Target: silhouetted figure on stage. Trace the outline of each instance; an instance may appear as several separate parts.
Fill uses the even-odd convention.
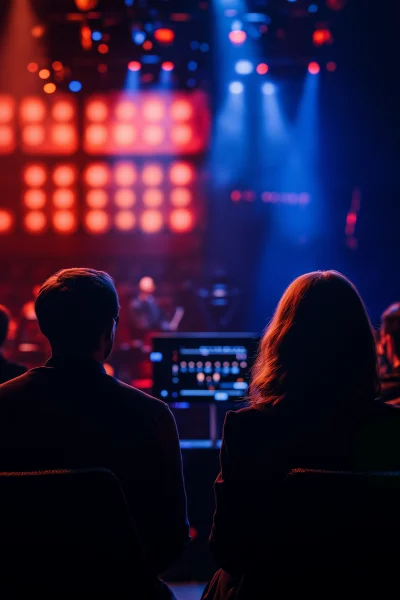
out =
[[[21,377],[0,387],[0,471],[22,471],[50,469],[105,467],[114,472],[121,482],[148,559],[149,586],[155,589],[154,598],[172,597],[168,588],[156,578],[178,558],[189,539],[185,492],[178,435],[173,416],[166,404],[131,387],[106,374],[103,364],[112,350],[119,313],[119,302],[113,281],[108,274],[90,269],[68,269],[56,273],[43,284],[36,300],[35,307],[40,328],[51,344],[52,356],[44,367],[33,369]]]
[[[0,304],[0,384],[4,383],[21,375],[27,371],[26,367],[9,361],[5,358],[1,352],[1,348],[6,340],[8,334],[10,319],[10,314],[7,308]]]
[[[236,322],[242,294],[241,290],[232,285],[227,275],[224,271],[219,271],[213,277],[209,285],[201,287],[197,290],[197,298],[205,323],[205,327],[207,331],[223,332],[230,331],[235,327],[234,323]]]
[[[382,355],[387,366],[386,371],[381,378],[381,399],[391,404],[400,405],[400,303],[394,303],[384,312],[381,318],[381,335],[380,344]]]

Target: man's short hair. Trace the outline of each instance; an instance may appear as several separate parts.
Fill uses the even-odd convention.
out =
[[[7,338],[9,326],[10,318],[10,314],[8,310],[5,306],[1,305],[0,306],[0,347],[2,346]]]
[[[387,308],[384,312],[381,317],[381,331],[383,335],[388,335],[392,338],[394,347],[395,354],[400,358],[400,303],[394,303]]]
[[[101,336],[112,321],[118,319],[119,307],[118,295],[113,280],[110,275],[104,272],[86,268],[72,268],[59,271],[46,280],[41,287],[35,302],[35,309],[41,331],[48,339],[52,347],[79,353],[98,350]]]

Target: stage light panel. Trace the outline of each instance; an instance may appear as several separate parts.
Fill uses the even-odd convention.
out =
[[[108,128],[103,125],[99,125],[90,125],[86,127],[85,132],[85,142],[93,148],[97,147],[101,148],[107,143],[108,135]]]
[[[24,227],[28,233],[37,234],[42,233],[46,229],[47,225],[47,221],[45,213],[40,211],[30,211],[25,214],[24,220]]]
[[[62,189],[57,189],[53,192],[52,196],[52,200],[53,206],[59,209],[70,209],[75,205],[76,201],[76,194],[72,190],[68,189],[60,188]]]
[[[118,124],[113,127],[112,133],[113,139],[116,145],[120,147],[131,147],[134,143],[136,139],[137,135],[136,129],[133,125],[127,124]]]
[[[14,116],[15,106],[14,101],[11,97],[4,95],[0,95],[0,124],[4,124],[9,123],[13,120]]]
[[[115,164],[113,172],[115,183],[120,187],[128,187],[133,186],[137,179],[137,173],[136,169],[132,163],[128,162],[123,162]]]
[[[87,167],[84,175],[84,179],[86,184],[91,187],[95,187],[99,188],[104,187],[109,183],[110,177],[110,171],[108,165],[104,163],[94,163]]]
[[[129,189],[120,189],[115,192],[114,201],[115,205],[119,208],[125,209],[133,207],[136,203],[136,196],[135,192]]]
[[[160,126],[152,125],[146,127],[143,131],[143,140],[150,146],[156,146],[161,145],[165,137],[165,129]]]
[[[173,143],[178,147],[188,145],[192,138],[193,134],[192,128],[188,125],[174,125],[171,130],[171,139]]]
[[[22,123],[35,123],[40,122],[44,120],[46,115],[46,106],[44,101],[38,98],[32,97],[28,97],[23,99],[20,105],[20,116]]]
[[[110,227],[110,220],[109,216],[106,211],[98,210],[92,210],[87,212],[84,218],[84,224],[86,229],[89,233],[96,234],[103,234],[107,232]]]
[[[156,164],[146,164],[142,170],[142,181],[146,186],[151,187],[155,187],[159,186],[162,182],[164,178],[164,172],[162,167]]]
[[[45,167],[41,165],[34,164],[29,166],[25,167],[23,174],[23,179],[26,185],[30,187],[37,188],[41,187],[45,184],[47,177],[47,173]]]
[[[105,207],[108,203],[108,195],[105,190],[99,189],[94,189],[88,191],[85,198],[87,206],[94,209],[101,209]]]
[[[73,185],[76,181],[76,171],[73,165],[58,165],[53,171],[52,178],[55,185],[59,187],[69,187]]]
[[[170,169],[169,177],[172,184],[178,186],[183,186],[187,185],[193,181],[194,177],[194,170],[193,166],[188,163],[181,162],[177,162],[172,165]]]
[[[75,116],[75,108],[73,103],[64,100],[55,102],[51,110],[51,114],[54,120],[60,122],[67,122],[72,120]]]
[[[26,125],[22,130],[21,134],[24,145],[31,147],[39,146],[42,145],[45,139],[45,128],[40,125]]]
[[[150,100],[145,102],[142,109],[142,113],[145,119],[152,122],[161,121],[165,116],[165,104],[161,101],[154,100]]]
[[[73,152],[76,148],[77,144],[77,139],[76,130],[74,126],[67,124],[61,124],[59,125],[53,125],[50,131],[51,139],[54,145],[63,148],[63,153],[69,153]]]
[[[85,113],[88,120],[94,122],[103,122],[107,119],[109,112],[107,104],[105,101],[89,101],[89,103],[87,104]]]
[[[6,209],[0,209],[0,234],[5,234],[11,232],[14,222],[14,216],[12,212]]]
[[[75,232],[78,225],[76,216],[73,211],[65,210],[59,210],[54,213],[52,217],[52,222],[54,230],[58,233],[63,234],[70,234]]]
[[[151,208],[155,208],[160,207],[163,203],[164,199],[164,195],[162,191],[154,188],[144,190],[142,198],[143,204],[147,207]]]
[[[132,121],[135,117],[137,113],[137,109],[134,103],[129,101],[123,101],[116,105],[115,110],[115,115],[118,120],[126,122],[128,121]]]
[[[31,210],[36,210],[44,208],[46,204],[46,195],[44,191],[40,189],[28,189],[24,194],[23,200],[25,207]]]
[[[142,213],[140,220],[140,225],[143,232],[148,233],[157,233],[162,229],[163,225],[163,217],[161,212],[154,210],[147,210]]]
[[[177,209],[171,212],[169,219],[169,223],[170,229],[174,232],[179,233],[183,233],[188,232],[192,230],[194,226],[194,218],[193,214],[190,210],[181,208],[183,209]]]
[[[186,188],[182,188],[178,187],[171,190],[170,199],[171,204],[175,207],[186,207],[190,205],[192,201],[192,196],[191,191]]]
[[[15,140],[14,131],[12,127],[8,125],[0,125],[0,154],[10,153],[14,150],[15,146]]]
[[[192,118],[193,114],[193,108],[189,101],[182,100],[177,100],[172,103],[170,109],[170,115],[174,121],[186,121]]]
[[[130,231],[135,228],[136,222],[135,214],[130,211],[124,210],[125,211],[120,211],[116,213],[114,223],[115,221],[115,226],[118,230],[123,231]]]

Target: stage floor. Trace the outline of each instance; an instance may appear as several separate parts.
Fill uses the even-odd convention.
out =
[[[187,584],[169,584],[173,591],[176,596],[177,600],[200,600],[203,591],[206,583],[189,583]]]

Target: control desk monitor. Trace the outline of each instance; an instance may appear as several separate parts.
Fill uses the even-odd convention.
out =
[[[169,403],[190,402],[201,402],[205,403],[242,401],[247,394],[250,372],[256,353],[259,339],[256,334],[248,333],[213,333],[190,333],[186,334],[161,334],[153,337],[151,357],[153,372],[153,395]]]

